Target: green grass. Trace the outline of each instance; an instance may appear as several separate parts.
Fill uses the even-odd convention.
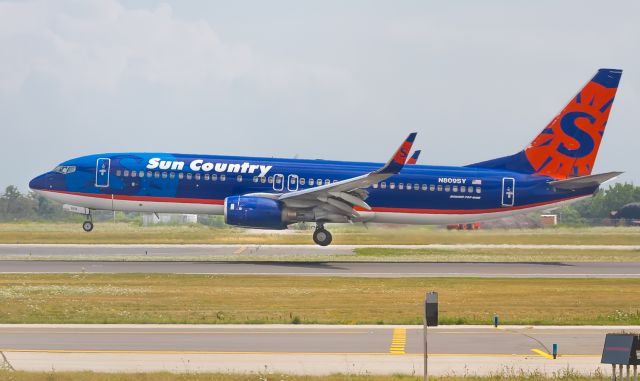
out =
[[[165,372],[143,373],[105,373],[83,372],[58,372],[54,371],[46,372],[13,372],[0,370],[0,381],[128,381],[241,381],[388,381],[422,381],[422,376],[394,375],[357,375],[339,374],[324,376],[293,375],[272,373],[222,374],[220,373],[173,373]],[[611,378],[602,374],[596,374],[587,376],[578,374],[571,371],[563,371],[558,374],[546,376],[539,373],[515,372],[507,372],[485,377],[479,376],[430,376],[430,380],[445,381],[498,381],[513,380],[536,381],[604,381]]]
[[[203,225],[159,226],[143,227],[135,224],[104,222],[97,222],[93,232],[86,234],[78,223],[0,223],[0,243],[77,243],[168,244],[312,244],[311,230],[262,231],[228,228],[210,228]],[[468,243],[491,244],[587,244],[640,245],[640,232],[639,228],[619,227],[528,229],[461,231],[451,231],[431,226],[416,226],[372,225],[368,229],[360,225],[329,225],[330,230],[334,233],[334,244],[423,244],[438,243],[445,244]]]
[[[458,262],[636,262],[640,261],[640,250],[586,250],[546,248],[538,249],[504,249],[500,248],[480,249],[473,248],[439,249],[407,249],[385,248],[356,248],[357,260],[366,261],[399,261]],[[341,260],[348,260],[345,255]]]
[[[440,293],[440,324],[490,324],[493,314],[498,312],[504,324],[578,325],[589,324],[640,325],[640,279],[496,279],[474,278],[355,278],[260,276],[209,276],[205,275],[147,274],[1,274],[0,279],[0,323],[174,323],[197,324],[258,323],[387,324],[420,324],[422,303],[426,291],[434,290]]]

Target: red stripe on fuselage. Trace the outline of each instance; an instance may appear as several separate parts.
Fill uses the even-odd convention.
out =
[[[373,207],[371,211],[383,213],[399,213],[422,214],[477,214],[492,213],[524,209],[553,204],[588,196],[580,195],[556,200],[548,202],[543,202],[517,206],[487,209],[435,209],[407,208]],[[139,196],[99,194],[62,191],[42,190],[47,192],[58,193],[81,196],[108,199],[131,201],[164,202],[201,204],[224,205],[224,200],[189,198],[160,197],[150,196]],[[354,210],[366,212],[367,210],[360,207],[354,207]]]

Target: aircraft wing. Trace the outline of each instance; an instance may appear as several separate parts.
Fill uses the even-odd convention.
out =
[[[305,208],[319,206],[332,212],[344,215],[350,219],[358,217],[358,213],[352,207],[357,206],[370,211],[371,207],[364,201],[368,195],[364,189],[374,184],[384,180],[400,172],[406,161],[417,133],[411,133],[396,151],[390,160],[380,169],[363,175],[315,187],[297,191],[281,194],[276,198],[293,208]]]

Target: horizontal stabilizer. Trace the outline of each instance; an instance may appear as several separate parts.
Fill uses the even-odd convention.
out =
[[[600,174],[583,176],[564,180],[552,181],[548,184],[557,189],[566,190],[575,190],[593,187],[596,187],[603,183],[616,177],[624,172],[609,172]]]

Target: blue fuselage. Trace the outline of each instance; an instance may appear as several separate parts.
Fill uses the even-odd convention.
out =
[[[195,155],[156,153],[110,153],[81,157],[64,162],[54,170],[38,176],[30,182],[30,188],[54,200],[91,209],[155,212],[196,213],[222,214],[225,197],[258,193],[280,193],[301,190],[362,175],[380,168],[384,164],[376,163],[224,156]],[[550,209],[560,203],[591,195],[597,187],[567,191],[555,190],[547,184],[552,178],[514,172],[468,167],[405,165],[401,172],[367,189],[366,203],[372,208],[366,220],[377,222],[422,223],[451,223],[475,221],[534,210]]]

